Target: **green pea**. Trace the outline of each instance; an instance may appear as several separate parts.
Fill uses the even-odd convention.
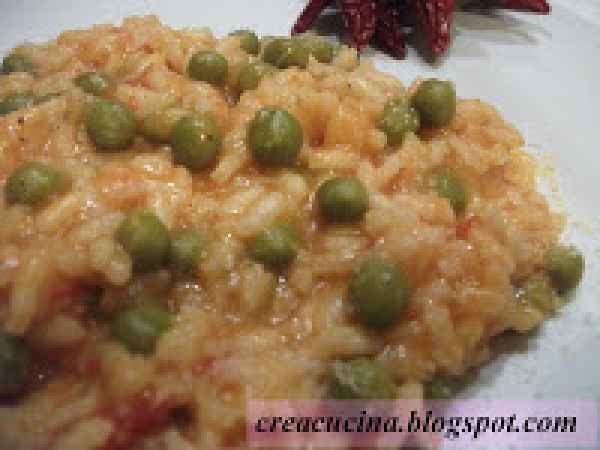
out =
[[[144,117],[141,124],[141,131],[146,138],[153,142],[160,143],[169,143],[173,134],[173,131],[177,122],[184,117],[189,115],[189,111],[179,108],[169,108],[164,110],[151,113]]]
[[[240,47],[247,53],[253,55],[258,55],[260,46],[258,37],[254,31],[250,30],[238,30],[231,33],[231,35],[239,37],[240,41]]]
[[[263,61],[273,65],[280,69],[284,69],[289,67],[296,66],[302,68],[306,68],[310,51],[299,39],[289,38],[274,38],[265,48],[263,54]]]
[[[255,63],[249,63],[243,66],[238,74],[237,87],[240,92],[256,89],[260,83],[261,79],[265,76],[271,75],[275,72],[275,68],[272,65],[264,63],[257,62]]]
[[[75,78],[74,83],[86,92],[97,96],[101,96],[105,94],[113,87],[114,83],[112,79],[106,75],[98,72],[88,72],[82,74]]]
[[[136,120],[132,111],[124,105],[118,102],[101,99],[96,99],[88,109],[86,116],[86,124],[87,132],[91,140],[99,150],[112,151],[122,150],[131,145],[134,139],[136,131]]]
[[[170,249],[170,239],[168,230],[158,217],[150,211],[144,210],[138,210],[129,214],[121,223],[116,232],[116,239],[125,249],[130,255],[132,259],[134,269],[139,272],[149,272],[159,269],[165,265]]]
[[[280,55],[277,61],[276,66],[281,69],[285,69],[291,67],[296,66],[303,69],[307,67],[310,53],[310,49],[304,45],[299,39],[291,39],[282,45]]]
[[[267,107],[259,110],[249,124],[247,136],[247,143],[255,161],[264,166],[290,166],[294,165],[303,143],[303,131],[300,122],[290,113],[283,109]]]
[[[150,354],[154,351],[158,338],[170,327],[170,319],[169,312],[163,307],[157,304],[142,304],[126,310],[118,314],[112,326],[112,331],[114,336],[133,353]]]
[[[457,386],[450,380],[444,377],[439,377],[432,380],[425,385],[425,398],[430,399],[436,399],[445,400],[453,398],[456,394]]]
[[[518,297],[545,313],[552,313],[556,311],[562,302],[560,298],[554,290],[548,278],[540,273],[536,273],[525,280],[518,290]]]
[[[0,117],[8,114],[15,111],[25,108],[29,108],[35,104],[36,99],[33,95],[27,94],[13,94],[4,98],[0,103]]]
[[[6,200],[8,204],[22,204],[35,205],[44,201],[51,195],[60,191],[65,187],[67,180],[66,176],[49,165],[38,161],[29,161],[18,166],[8,178],[6,183],[5,190]]]
[[[333,59],[335,51],[334,50],[334,45],[325,39],[318,36],[302,36],[297,39],[301,39],[301,43],[308,49],[309,53],[313,55],[315,59],[322,63],[331,63]]]
[[[455,115],[456,109],[456,95],[454,86],[451,82],[434,79],[429,79],[422,82],[413,96],[412,103],[415,109],[419,112],[422,124],[431,127],[443,127],[449,124]]]
[[[363,262],[351,277],[348,288],[348,297],[354,309],[357,319],[366,326],[374,328],[383,328],[390,325],[400,318],[408,303],[409,297],[409,283],[404,273],[394,264],[379,257],[371,257]]]
[[[32,72],[34,67],[30,59],[24,55],[13,52],[7,56],[3,58],[2,69],[2,74],[8,74],[18,72]]]
[[[585,268],[585,263],[584,258],[580,251],[573,245],[557,245],[547,250],[544,257],[544,265],[547,272],[554,285],[559,291],[563,293],[573,289],[581,282]]]
[[[335,177],[327,180],[318,188],[316,195],[316,199],[320,213],[325,219],[336,222],[340,222],[357,221],[362,219],[368,208],[369,204],[369,198],[367,190],[363,183],[357,177]]]
[[[255,260],[267,266],[276,267],[280,267],[288,265],[293,262],[297,255],[301,243],[301,239],[298,231],[295,226],[287,222],[282,222],[266,230],[254,239],[250,246],[250,253]]]
[[[10,335],[0,330],[0,396],[11,396],[20,394],[25,386],[30,357],[29,352],[24,342],[21,338]]]
[[[274,66],[276,66],[281,54],[283,50],[284,45],[286,45],[289,40],[288,38],[277,37],[270,40],[267,44],[263,46],[263,52],[262,57],[263,61]]]
[[[434,174],[430,182],[433,188],[440,197],[447,199],[457,215],[463,213],[467,206],[468,202],[468,194],[460,178],[450,169],[443,169]]]
[[[171,244],[169,256],[169,262],[172,269],[179,273],[190,274],[197,270],[205,256],[207,241],[206,237],[202,234],[193,230],[182,230],[171,233]]]
[[[206,50],[202,50],[195,53],[190,59],[188,66],[188,73],[191,78],[198,81],[203,81],[216,86],[220,86],[224,84],[226,80],[228,71],[228,62],[224,56],[214,51]]]
[[[391,399],[395,397],[395,385],[387,369],[379,361],[362,358],[346,362],[342,361],[337,361],[332,364],[330,369],[328,386],[329,398],[345,400],[362,399]]]
[[[185,117],[176,122],[172,132],[171,141],[174,163],[183,165],[192,171],[199,171],[208,167],[214,165],[221,150],[222,142],[221,133],[213,116],[209,113],[200,113],[189,117]]]
[[[417,132],[420,127],[420,120],[418,112],[413,108],[400,99],[396,99],[387,103],[384,108],[379,127],[386,134],[388,146],[398,146],[403,143],[405,136],[408,132]]]

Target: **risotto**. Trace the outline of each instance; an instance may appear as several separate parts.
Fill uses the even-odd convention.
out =
[[[311,36],[259,39],[250,31],[239,31],[218,40],[206,29],[173,30],[152,17],[131,17],[119,27],[107,25],[66,32],[47,44],[19,46],[4,59],[0,81],[0,187],[0,448],[15,450],[214,449],[244,445],[245,407],[247,399],[413,398],[446,395],[451,383],[488,359],[490,338],[505,331],[526,332],[538,326],[579,282],[585,265],[577,249],[559,243],[563,220],[537,191],[534,160],[522,150],[523,138],[494,108],[478,100],[457,99],[452,82],[418,79],[409,87],[357,57],[355,50]]]

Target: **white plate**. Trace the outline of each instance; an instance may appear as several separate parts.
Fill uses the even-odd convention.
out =
[[[549,16],[504,13],[491,16],[460,14],[455,18],[456,28],[453,45],[447,57],[435,67],[427,64],[411,50],[406,60],[399,61],[371,51],[379,68],[409,82],[418,75],[435,76],[455,80],[459,96],[480,98],[497,106],[508,121],[516,124],[525,137],[529,150],[554,162],[560,194],[549,192],[554,204],[559,208],[562,203],[568,213],[568,229],[565,239],[576,243],[585,253],[587,264],[585,278],[575,298],[558,317],[547,322],[538,333],[526,338],[498,340],[499,356],[481,371],[476,382],[467,394],[496,398],[600,398],[600,306],[598,297],[600,265],[600,194],[598,178],[600,155],[598,114],[600,107],[600,2],[592,0],[553,0],[553,13]],[[105,0],[87,1],[55,0],[51,2],[21,0],[2,3],[0,50],[6,50],[23,41],[38,41],[52,38],[65,29],[87,27],[95,23],[118,22],[127,15],[154,13],[171,26],[208,26],[219,36],[239,27],[252,27],[262,34],[287,34],[305,0],[227,0],[211,1]]]

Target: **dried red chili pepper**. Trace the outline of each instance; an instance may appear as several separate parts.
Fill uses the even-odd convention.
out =
[[[550,6],[546,0],[500,0],[499,3],[501,7],[509,9],[519,10],[532,12],[544,14],[548,14],[551,10]]]
[[[404,38],[404,26],[414,27],[415,23],[424,33],[429,47],[436,56],[446,51],[450,43],[450,32],[452,24],[452,14],[455,7],[455,0],[336,0],[342,13],[345,27],[351,35],[351,41],[359,50],[368,44],[372,38],[376,44],[396,56],[401,57],[405,55]],[[473,0],[469,5],[484,8],[503,8],[547,14],[551,11],[547,0]],[[331,4],[334,0],[310,0],[293,27],[292,33],[304,32],[313,24],[324,9]]]
[[[331,2],[331,0],[310,0],[298,18],[291,31],[292,34],[302,33],[308,30],[314,23],[317,19],[321,13]]]
[[[372,0],[339,0],[343,15],[344,23],[351,34],[353,42],[359,50],[368,45],[375,32],[376,16],[376,1]]]
[[[452,15],[454,8],[454,0],[415,0],[415,7],[420,26],[425,33],[428,45],[435,55],[440,55],[446,51],[450,43],[450,31],[452,20]]]
[[[377,20],[376,25],[375,38],[379,46],[385,50],[389,51],[394,56],[401,58],[405,57],[405,46],[400,12],[396,9],[392,0],[380,0],[377,5],[376,14]]]

